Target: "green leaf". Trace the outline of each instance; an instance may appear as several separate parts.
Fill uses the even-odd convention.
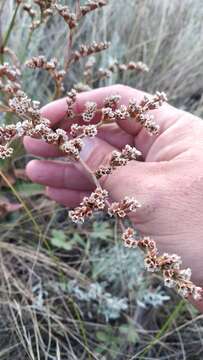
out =
[[[98,347],[95,348],[95,352],[99,354],[102,354],[103,353],[105,349],[103,348],[98,346]]]
[[[109,223],[107,222],[94,222],[93,224],[93,228],[91,232],[90,236],[96,239],[107,241],[111,238],[113,237],[113,230]]]
[[[85,243],[83,237],[79,234],[76,232],[75,232],[72,237],[71,239],[71,243],[72,242],[76,244],[79,244],[84,247]]]
[[[52,230],[52,236],[50,240],[51,244],[56,247],[62,249],[67,250],[71,250],[73,246],[73,242],[72,241],[68,241],[66,240],[66,236],[62,230],[54,230],[56,229]]]
[[[127,336],[127,338],[128,342],[132,343],[134,343],[132,344],[137,343],[138,339],[139,339],[138,334],[135,328],[131,325],[124,324],[119,327],[119,332],[123,335]]]
[[[22,196],[24,197],[28,197],[41,194],[44,192],[44,187],[42,185],[31,183],[22,182],[18,182],[15,186],[16,191]]]
[[[127,338],[129,342],[134,344],[138,342],[139,341],[139,337],[138,334],[134,328],[130,327],[129,330]]]
[[[124,335],[128,334],[129,329],[129,325],[123,324],[125,325],[121,325],[119,328],[119,332],[122,334],[126,334]]]
[[[97,331],[96,334],[97,339],[102,342],[108,342],[109,338],[109,337],[105,332],[101,331]]]

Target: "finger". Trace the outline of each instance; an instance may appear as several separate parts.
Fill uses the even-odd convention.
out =
[[[59,150],[56,146],[49,144],[48,144],[44,141],[39,139],[35,139],[28,136],[25,136],[23,140],[23,143],[25,148],[27,152],[36,156],[45,157],[56,157],[63,156],[63,153],[59,151]]]
[[[47,186],[64,189],[83,190],[89,190],[93,189],[93,185],[90,181],[86,173],[80,167],[73,164],[68,164],[64,162],[51,161],[41,160],[33,160],[28,163],[26,168],[26,172],[29,178],[34,182]]]
[[[70,164],[63,162],[40,160],[33,160],[28,163],[26,170],[28,177],[34,182],[49,186],[56,188],[66,188],[76,190],[90,190],[94,188],[94,185],[86,171],[78,163],[74,164]],[[89,152],[91,152],[91,158],[89,162],[89,165],[93,172],[98,168],[100,164],[105,164],[108,158],[109,161],[112,152],[115,148],[110,145],[106,142],[98,138],[88,139],[90,140],[85,139],[85,145],[81,153],[81,157],[84,158],[89,157]],[[95,148],[96,154],[94,151]]]
[[[133,147],[134,143],[134,137],[127,133],[115,124],[109,124],[99,128],[98,133],[98,137],[103,140],[107,142],[112,146],[116,148],[121,150],[126,144],[132,145]]]
[[[71,208],[78,206],[78,204],[82,202],[82,201],[85,196],[89,196],[90,194],[89,192],[77,191],[65,189],[59,189],[51,187],[47,187],[46,191],[46,195],[52,199],[65,206]]]

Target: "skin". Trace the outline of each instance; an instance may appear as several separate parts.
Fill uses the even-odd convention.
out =
[[[168,104],[164,104],[161,108],[152,112],[160,128],[159,136],[151,136],[136,123],[132,120],[124,120],[114,125],[110,125],[100,130],[97,137],[86,141],[82,157],[93,171],[102,164],[107,165],[113,149],[120,149],[127,143],[134,146],[142,152],[144,161],[132,161],[126,166],[120,168],[102,180],[102,186],[109,191],[112,200],[117,201],[121,200],[126,196],[133,196],[143,205],[131,218],[136,228],[156,241],[160,252],[176,253],[182,257],[184,269],[189,266],[192,270],[192,280],[199,286],[203,286],[203,277],[202,273],[203,261],[203,121],[194,115],[177,109]],[[95,188],[87,175],[80,166],[63,162],[56,158],[61,155],[54,146],[46,144],[42,141],[25,137],[24,144],[28,152],[43,158],[55,157],[55,160],[32,160],[27,166],[27,174],[32,181],[46,186],[46,194],[51,198],[69,207],[75,207],[81,202],[84,196],[89,194]],[[97,102],[100,107],[104,99],[111,94],[120,94],[122,103],[127,105],[129,98],[135,97],[138,101],[143,98],[144,92],[121,85],[116,85],[84,93],[78,95],[75,110],[79,114],[84,108],[85,102],[89,100]],[[50,119],[53,127],[61,127],[68,130],[73,122],[68,120],[63,120],[67,107],[65,99],[60,99],[45,106],[42,110],[42,115]],[[200,301],[196,306],[203,312],[203,305]]]

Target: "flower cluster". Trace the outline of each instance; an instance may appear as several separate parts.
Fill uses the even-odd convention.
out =
[[[73,89],[67,93],[67,97],[66,101],[67,105],[66,117],[67,119],[72,118],[76,115],[75,114],[73,108],[74,103],[75,105],[77,92],[75,89]]]
[[[83,138],[96,136],[100,126],[123,121],[132,121],[136,122],[151,135],[156,135],[160,128],[155,122],[151,111],[161,106],[167,99],[165,93],[158,92],[153,96],[146,96],[139,102],[135,99],[130,99],[127,103],[121,104],[121,94],[112,94],[105,99],[101,107],[90,99],[85,103],[84,110],[78,113],[77,100],[77,91],[83,91],[87,89],[98,80],[104,79],[119,71],[121,75],[127,71],[148,71],[147,66],[141,62],[130,62],[126,64],[121,64],[116,61],[105,69],[94,70],[95,61],[94,57],[89,58],[85,66],[84,81],[75,85],[73,89],[66,94],[67,111],[64,119],[71,120],[69,135],[65,130],[52,128],[49,120],[43,117],[40,112],[40,105],[38,101],[33,101],[26,93],[21,90],[19,65],[16,55],[4,44],[1,50],[2,56],[6,55],[13,65],[6,63],[0,65],[0,88],[3,92],[3,102],[0,106],[3,111],[13,113],[21,119],[15,124],[0,126],[0,160],[11,156],[13,151],[11,144],[13,140],[26,135],[43,140],[47,143],[55,145],[62,154],[79,163],[85,170],[95,186],[95,190],[88,197],[84,197],[79,206],[68,212],[73,222],[82,223],[96,211],[105,210],[111,216],[115,216],[122,229],[124,229],[122,237],[124,246],[131,248],[139,247],[145,254],[144,262],[146,267],[150,271],[159,271],[163,276],[166,285],[177,289],[180,294],[186,297],[192,295],[195,300],[202,298],[202,289],[194,285],[191,281],[191,269],[181,269],[181,258],[175,254],[167,254],[159,255],[155,241],[148,237],[136,238],[134,230],[130,227],[126,229],[122,220],[140,208],[140,204],[135,198],[126,196],[122,201],[109,203],[108,192],[102,188],[100,180],[102,176],[109,175],[118,168],[126,165],[131,161],[139,160],[142,152],[127,144],[119,151],[113,151],[107,165],[101,165],[94,174],[80,157],[80,153],[83,147]],[[74,38],[79,21],[84,16],[90,12],[106,5],[107,0],[89,0],[81,5],[79,0],[77,0],[73,11],[67,6],[62,5],[56,0],[33,0],[32,5],[21,0],[16,0],[17,4],[28,14],[32,21],[30,35],[31,36],[34,29],[52,15],[59,14],[68,26],[66,26],[67,34],[67,47],[63,67],[59,67],[59,61],[55,58],[47,59],[43,56],[33,57],[25,63],[28,68],[45,70],[54,81],[55,85],[54,99],[59,98],[65,91],[63,84],[67,71],[71,65],[85,57],[93,55],[108,48],[110,44],[106,42],[94,42],[88,45],[83,44],[79,46],[78,50],[73,49]],[[81,124],[76,123],[78,118]]]
[[[110,158],[109,166],[102,166],[98,168],[95,172],[95,174],[98,179],[105,175],[112,173],[112,171],[119,167],[127,165],[129,161],[136,160],[141,157],[141,152],[134,147],[132,147],[129,145],[125,145],[125,146],[121,151],[121,152],[114,150],[111,155],[111,160]]]
[[[144,96],[144,99],[138,104],[136,99],[130,99],[128,106],[128,110],[130,117],[134,119],[139,123],[146,129],[147,129],[149,133],[154,135],[158,134],[159,130],[159,126],[154,122],[154,117],[148,112],[151,110],[157,109],[159,107],[163,104],[163,102],[167,101],[167,98],[164,92],[156,92],[156,93],[153,97]]]
[[[94,192],[93,191],[89,197],[85,197],[79,206],[73,210],[69,211],[69,216],[72,220],[72,221],[77,223],[79,222],[83,223],[86,217],[90,217],[93,213],[93,211],[98,210],[103,210],[105,207],[105,200],[108,196],[108,192],[107,191],[100,188],[96,188]]]
[[[0,145],[0,159],[5,159],[10,157],[13,153],[13,148],[9,147],[6,143],[6,145]]]
[[[10,109],[18,115],[25,118],[29,118],[31,117],[35,124],[40,122],[40,112],[39,107],[40,103],[37,101],[32,101],[24,92],[19,90],[14,97],[9,100],[9,105]]]
[[[176,289],[180,295],[186,298],[192,296],[194,300],[199,300],[202,298],[203,292],[202,288],[194,285],[191,280],[191,268],[181,269],[182,262],[180,256],[173,254],[163,253],[165,254],[159,256],[155,241],[148,237],[144,237],[140,239],[136,239],[134,230],[131,228],[127,228],[123,233],[122,237],[125,247],[133,248],[138,247],[144,252],[145,256],[144,260],[145,266],[148,271],[155,272],[161,272],[164,279],[164,283],[166,286],[176,288]]]
[[[80,151],[82,150],[83,144],[82,140],[78,138],[74,139],[68,141],[65,141],[59,148],[65,155],[75,160],[79,160],[80,158]]]
[[[83,74],[84,76],[84,80],[86,85],[91,85],[99,81],[111,78],[114,74],[119,72],[122,73],[129,71],[142,72],[148,72],[149,70],[147,66],[147,65],[142,62],[134,62],[132,61],[127,64],[122,63],[121,65],[117,60],[106,68],[99,68],[98,70],[94,69],[95,62],[95,58],[93,56],[88,59],[88,60],[85,65]]]
[[[129,71],[144,72],[148,72],[149,70],[148,66],[142,62],[134,62],[132,61],[127,64],[121,64],[117,61],[112,64],[109,65],[108,68],[99,68],[98,73],[97,71],[96,78],[97,78],[101,80],[104,79],[109,78],[114,74],[118,72],[124,73],[125,72]]]
[[[126,145],[122,150],[121,152],[117,151],[113,151],[112,154],[112,156],[110,162],[110,166],[114,169],[120,166],[122,166],[126,165],[129,161],[133,160],[137,160],[141,155],[141,152],[134,147],[129,146],[131,145]]]
[[[104,0],[89,0],[83,5],[78,4],[77,9],[76,7],[76,12],[72,12],[68,6],[64,6],[60,4],[56,3],[54,5],[60,16],[63,17],[64,21],[68,24],[69,28],[72,29],[76,28],[78,25],[79,20],[84,16],[90,12],[102,7],[106,5],[108,1]]]
[[[90,101],[85,104],[85,108],[86,108],[82,115],[82,118],[84,122],[88,122],[92,121],[92,120],[94,117],[96,113],[97,109],[97,104],[94,102],[93,102]]]
[[[73,124],[71,127],[70,134],[73,138],[78,137],[84,137],[88,136],[89,137],[93,137],[97,135],[97,126],[95,125],[83,125],[81,126],[77,124]]]
[[[131,119],[136,121],[151,134],[154,135],[158,134],[159,126],[155,123],[153,115],[148,111],[156,109],[164,103],[167,99],[165,93],[157,92],[154,96],[150,97],[145,96],[143,100],[138,104],[136,99],[130,99],[128,105],[123,104],[119,105],[119,100],[120,99],[116,98],[116,102],[112,103],[108,98],[105,101],[104,106],[102,110],[103,116],[104,121],[109,122],[125,120],[129,120]]]
[[[115,95],[111,95],[105,98],[104,103],[104,108],[112,108],[110,109],[115,110],[119,104],[121,99],[121,96],[118,94],[113,94]]]
[[[105,0],[88,0],[88,2],[84,4],[84,5],[80,7],[80,11],[82,15],[83,16],[92,11],[98,9],[96,8],[100,8],[106,5],[107,3],[107,1]]]
[[[23,6],[23,10],[27,12],[33,21],[33,18],[35,18],[37,14],[35,10],[34,10],[30,4],[24,4]]]
[[[38,10],[37,12],[37,7],[34,8],[30,3],[25,3],[22,8],[25,12],[26,11],[31,20],[30,31],[32,32],[37,28],[51,16],[53,15],[53,7],[55,0],[33,0],[33,3],[39,6],[40,10],[40,15]],[[19,5],[21,2],[23,2],[18,0]]]
[[[71,29],[75,28],[78,24],[78,22],[77,15],[70,10],[68,6],[64,6],[56,3],[55,6],[56,9],[61,17],[63,17],[64,21],[68,24],[69,28]]]
[[[111,174],[112,172],[112,168],[109,166],[105,166],[101,165],[95,172],[95,175],[97,179],[99,179],[104,176],[107,175]]]
[[[15,125],[9,125],[0,127],[0,158],[4,159],[5,157],[9,157],[12,153],[12,149],[8,147],[8,143],[18,137],[21,137],[26,135],[30,136],[34,138],[38,138],[43,140],[50,144],[56,145],[63,154],[75,160],[79,160],[79,157],[83,144],[82,140],[79,136],[73,139],[69,139],[67,133],[63,130],[59,128],[55,130],[51,129],[49,120],[45,118],[41,117],[39,110],[39,106],[38,102],[31,101],[31,99],[24,93],[20,94],[16,97],[9,100],[9,105],[12,110],[19,116],[25,120],[19,122]]]
[[[17,68],[13,66],[13,67],[7,63],[2,64],[4,65],[0,65],[0,77],[1,77],[5,76],[7,79],[13,82],[13,81],[17,81],[18,78],[21,74],[20,70]]]
[[[63,91],[64,91],[63,81],[66,74],[65,70],[60,70],[56,67],[58,67],[58,60],[55,58],[53,58],[48,61],[45,57],[46,56],[40,56],[38,57],[32,57],[31,59],[26,62],[26,66],[32,69],[37,69],[35,68],[43,69],[49,72],[55,82],[57,91],[57,96]]]
[[[19,78],[21,74],[21,73],[18,67],[16,66],[12,66],[8,63],[4,63],[3,65],[0,65],[0,89],[3,93],[8,95],[9,96],[15,94],[21,87],[20,83],[19,82]],[[6,48],[5,52],[9,51],[8,50],[8,48]]]
[[[56,1],[54,0],[34,0],[34,3],[38,5],[39,6],[41,11],[43,12],[49,9],[50,10],[53,6]]]
[[[139,207],[140,209],[141,205],[135,198],[126,196],[122,201],[118,202],[114,202],[109,206],[108,210],[108,214],[111,216],[117,215],[119,218],[123,218],[127,216],[130,212],[136,212]]]
[[[125,247],[132,248],[136,248],[138,244],[138,242],[135,238],[135,233],[133,229],[132,228],[128,228],[123,232],[122,237],[123,243]]]
[[[75,62],[79,60],[80,58],[92,55],[107,49],[109,48],[110,44],[109,42],[100,42],[98,43],[96,42],[91,43],[93,44],[87,45],[82,44],[77,51],[74,51],[72,55],[72,62]]]

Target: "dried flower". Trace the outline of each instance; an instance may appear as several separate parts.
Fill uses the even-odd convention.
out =
[[[137,104],[137,100],[135,99],[130,99],[128,106],[128,111],[130,115],[130,117],[134,119],[139,123],[145,128],[147,129],[149,133],[155,135],[157,134],[159,130],[159,126],[154,122],[154,117],[150,114],[147,112],[152,109],[149,108],[146,102],[145,106],[143,102],[142,102],[139,104]],[[157,109],[158,104],[159,103],[155,102],[153,103],[156,107]]]
[[[140,72],[138,71],[144,72],[148,72],[149,70],[149,69],[146,64],[145,64],[141,62],[137,62],[137,63],[132,61],[127,64],[119,64],[118,60],[117,62],[116,60],[115,62],[109,65],[107,69],[101,68],[100,67],[96,75],[96,79],[101,79],[99,80],[111,78],[110,77],[115,73],[118,72],[118,71],[122,73],[128,71],[133,71]]]
[[[141,205],[135,198],[126,196],[121,202],[113,202],[109,208],[108,209],[108,214],[111,216],[116,215],[121,218],[123,218],[128,214],[131,212],[136,212],[136,211]]]
[[[76,27],[77,25],[77,17],[75,13],[71,12],[68,6],[64,6],[56,3],[55,6],[56,9],[61,17],[63,17],[64,21],[68,24],[69,28],[72,29]]]
[[[122,239],[125,247],[132,248],[136,248],[138,244],[138,242],[135,238],[135,233],[133,229],[131,228],[127,228],[122,235]]]
[[[144,261],[145,268],[148,270],[146,271],[154,272],[158,270],[157,266],[156,257],[155,257],[149,253],[145,256]]]
[[[130,145],[126,145],[122,150],[121,152],[115,151],[112,152],[112,156],[110,162],[110,166],[114,169],[120,166],[122,166],[126,165],[129,161],[136,160],[141,156],[141,152],[136,149],[135,147],[131,147]]]
[[[36,12],[32,7],[30,4],[24,4],[23,6],[23,10],[25,10],[31,18],[33,21],[34,16],[35,18],[37,14]]]
[[[10,157],[13,153],[13,149],[6,144],[7,145],[0,145],[0,159],[5,159]]]
[[[80,50],[74,51],[74,53],[72,55],[71,61],[74,62],[78,61],[81,58],[87,56],[92,55],[107,49],[108,47],[109,49],[110,43],[108,42],[102,42],[98,43],[96,42],[91,43],[93,44],[87,45],[81,45],[79,49]]]
[[[73,137],[79,137],[77,136],[83,137],[87,136],[89,137],[93,137],[97,135],[97,129],[96,125],[87,125],[80,126],[77,124],[73,124],[71,127],[70,135]]]
[[[81,139],[77,138],[69,141],[65,141],[59,148],[66,156],[73,158],[71,159],[79,160],[80,156],[80,152],[82,149],[83,143]]]
[[[97,104],[94,102],[90,102],[90,101],[86,103],[85,106],[86,109],[84,113],[83,111],[82,117],[84,122],[90,122],[94,117],[96,113],[97,109]]]
[[[120,94],[112,94],[105,99],[100,109],[95,102],[90,101],[86,102],[84,111],[79,114],[74,112],[77,98],[77,91],[73,89],[67,93],[67,109],[66,118],[73,120],[79,118],[88,124],[80,125],[76,123],[71,124],[70,139],[65,130],[51,128],[49,120],[44,118],[40,113],[40,102],[31,100],[26,93],[21,90],[21,85],[19,81],[20,73],[18,59],[11,49],[3,46],[2,55],[6,54],[13,65],[6,63],[0,65],[0,90],[6,95],[4,98],[5,102],[0,108],[16,115],[21,119],[17,123],[0,127],[0,158],[4,159],[12,155],[11,143],[15,139],[26,135],[46,141],[46,143],[55,145],[62,153],[73,161],[79,161],[94,182],[96,188],[89,197],[84,197],[79,206],[69,212],[70,218],[75,222],[82,222],[96,211],[106,209],[109,215],[118,217],[123,228],[122,219],[138,209],[141,205],[135,198],[126,196],[123,200],[109,204],[107,191],[102,188],[98,179],[111,173],[120,166],[125,166],[129,161],[138,160],[142,153],[134,147],[127,145],[120,151],[113,151],[108,165],[100,165],[94,174],[80,158],[80,152],[83,146],[83,138],[87,136],[91,138],[97,135],[97,128],[103,124],[120,121],[135,121],[152,135],[156,135],[160,128],[155,122],[151,111],[162,105],[167,99],[165,93],[157,92],[152,96],[145,96],[139,103],[134,99],[130,99],[127,104],[122,104]],[[55,12],[59,14],[68,25],[66,54],[63,69],[59,65],[58,59],[54,58],[47,60],[45,56],[35,56],[26,62],[27,67],[34,69],[42,69],[48,72],[55,84],[55,91],[54,98],[58,98],[64,91],[63,83],[69,66],[87,56],[93,55],[108,48],[110,44],[106,42],[79,45],[79,50],[73,50],[72,46],[74,33],[81,18],[90,12],[106,5],[107,0],[89,0],[82,5],[77,0],[74,12],[68,7],[59,4],[57,0],[32,0],[34,4],[38,5],[39,9],[21,0],[16,0],[17,4],[22,4],[23,10],[27,12],[31,19],[30,33]],[[192,296],[196,300],[202,299],[203,289],[192,284],[190,268],[181,269],[182,260],[178,255],[166,253],[159,255],[155,241],[149,237],[143,237],[139,239],[132,227],[127,227],[123,232],[122,239],[125,247],[132,248],[137,247],[143,251],[145,267],[150,271],[158,271],[163,275],[165,286],[174,287],[184,297]],[[96,73],[96,78],[94,70],[95,58],[92,57],[86,62],[82,81],[74,86],[80,91],[88,90],[98,79],[108,78],[117,71],[122,74],[127,71],[148,71],[148,67],[141,62],[130,62],[126,64],[120,64],[117,60],[105,69],[100,68]],[[95,118],[97,114],[102,115],[98,124],[89,124]]]
[[[119,105],[121,98],[122,97],[118,94],[114,94],[116,95],[111,95],[105,98],[104,103],[104,107],[106,108],[110,108],[114,110],[115,110],[115,108]]]
[[[110,166],[104,167],[106,166],[101,166],[95,171],[95,175],[97,179],[99,179],[103,176],[108,175],[112,173],[112,168]]]
[[[74,111],[73,110],[73,105],[74,105],[76,101],[77,91],[74,89],[70,89],[72,90],[68,92],[67,95],[66,103],[67,103],[66,119],[70,118],[72,119],[75,115]]]
[[[0,65],[0,77],[2,77],[4,76],[8,78],[8,80],[13,81],[11,82],[17,81],[18,78],[21,74],[20,70],[17,67],[11,66],[7,63],[2,64],[4,65]]]
[[[89,197],[85,197],[81,203],[79,207],[78,207],[73,210],[69,211],[69,215],[73,222],[77,222],[75,223],[81,222],[83,223],[86,217],[90,217],[93,213],[93,211],[98,210],[103,210],[105,207],[105,200],[108,196],[108,192],[107,191],[100,188],[96,188],[94,192],[93,191]]]
[[[2,144],[2,142],[8,142],[16,135],[17,129],[17,124],[15,125],[8,125],[6,126],[4,125],[0,127],[0,144]]]
[[[29,117],[31,117],[33,121],[33,125],[34,123],[38,123],[40,120],[39,102],[37,101],[32,101],[24,92],[19,90],[18,92],[17,90],[16,96],[9,100],[9,106],[12,110],[14,112],[20,116]]]
[[[30,68],[33,69],[40,68],[38,69],[43,69],[49,72],[55,82],[56,88],[56,97],[59,97],[61,93],[64,89],[63,82],[66,72],[57,68],[58,66],[58,60],[55,58],[53,58],[48,61],[45,57],[46,56],[40,56],[38,57],[33,57],[29,60],[27,61],[25,65]]]
[[[149,237],[145,237],[147,236],[144,237],[138,241],[138,247],[146,253],[150,253],[156,256],[157,254],[157,249],[155,241]]]
[[[105,0],[88,0],[88,2],[82,6],[81,5],[80,9],[82,16],[84,16],[88,13],[98,8],[100,8],[106,5],[107,3],[107,1]]]

